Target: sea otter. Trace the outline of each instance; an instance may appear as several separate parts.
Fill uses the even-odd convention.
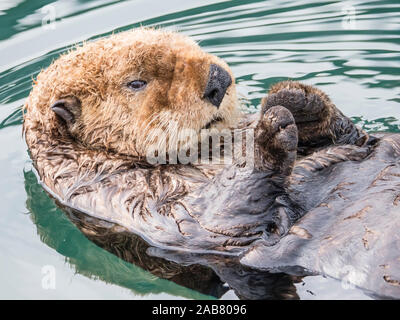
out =
[[[235,91],[235,79],[227,64],[220,59],[203,51],[192,39],[178,33],[142,28],[113,35],[78,47],[63,55],[38,75],[33,88],[25,104],[24,133],[31,157],[44,188],[62,205],[112,223],[114,232],[128,231],[138,234],[155,247],[196,253],[241,256],[242,263],[261,269],[283,270],[290,273],[303,272],[318,272],[343,279],[342,269],[348,265],[356,271],[357,277],[348,280],[363,288],[389,296],[399,296],[400,272],[398,228],[400,224],[398,204],[400,197],[400,135],[372,137],[356,126],[336,108],[327,95],[318,89],[298,82],[284,81],[271,87],[258,114],[246,115],[241,113]],[[215,149],[223,154],[217,161],[212,156]],[[206,157],[197,157],[204,144]],[[205,143],[214,139],[219,143],[212,145]]]

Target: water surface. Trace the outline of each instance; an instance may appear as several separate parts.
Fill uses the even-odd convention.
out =
[[[396,1],[216,1],[208,0],[172,1],[42,0],[38,1],[18,0],[8,0],[0,2],[0,177],[0,298],[102,299],[167,299],[238,298],[232,289],[221,295],[209,295],[158,277],[107,252],[85,238],[39,186],[33,173],[26,146],[21,135],[22,115],[21,108],[32,87],[32,79],[55,58],[75,44],[139,26],[159,26],[179,31],[193,37],[205,50],[226,60],[236,76],[240,95],[249,112],[255,112],[259,107],[260,100],[273,82],[288,79],[299,80],[319,87],[328,93],[340,109],[368,131],[383,131],[400,132],[400,3]],[[321,277],[307,277],[295,285],[301,299],[336,299],[369,298],[365,293],[334,280]],[[54,289],[45,284],[49,269],[54,271],[56,281]]]

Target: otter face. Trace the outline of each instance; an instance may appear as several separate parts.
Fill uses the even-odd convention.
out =
[[[145,155],[150,147],[166,146],[168,150],[176,150],[188,144],[198,143],[199,134],[202,129],[214,128],[221,129],[234,126],[238,118],[238,111],[234,76],[225,62],[217,57],[205,52],[192,40],[180,34],[165,31],[145,29],[136,29],[83,45],[56,60],[50,67],[38,76],[38,84],[34,87],[51,88],[51,102],[46,106],[51,110],[59,126],[66,126],[70,135],[87,146],[95,148],[102,148],[129,155]]]

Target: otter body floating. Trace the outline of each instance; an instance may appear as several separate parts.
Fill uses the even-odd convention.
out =
[[[47,69],[41,72],[25,105],[24,132],[34,165],[44,188],[64,206],[112,223],[111,232],[132,232],[140,235],[153,246],[187,252],[239,256],[242,263],[256,268],[291,273],[320,273],[348,281],[375,294],[400,297],[400,242],[398,234],[400,223],[400,135],[370,137],[341,113],[324,93],[315,88],[295,82],[287,81],[274,85],[263,100],[261,113],[252,116],[240,114],[236,97],[234,76],[227,65],[220,59],[204,52],[189,38],[172,32],[138,29],[122,33],[81,46],[62,56]],[[222,162],[200,161],[184,164],[171,161],[173,155],[199,145],[220,131],[238,133],[241,137],[252,131],[254,144],[252,165],[239,161],[234,151],[229,158],[224,143],[216,148],[226,152]],[[149,153],[166,161],[157,163],[150,162]],[[211,134],[205,138],[201,134],[205,128]]]

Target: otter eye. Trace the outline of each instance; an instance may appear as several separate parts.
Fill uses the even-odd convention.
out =
[[[133,81],[132,81],[127,84],[128,88],[132,89],[132,90],[136,91],[144,89],[147,84],[147,82],[142,80],[135,80]]]

